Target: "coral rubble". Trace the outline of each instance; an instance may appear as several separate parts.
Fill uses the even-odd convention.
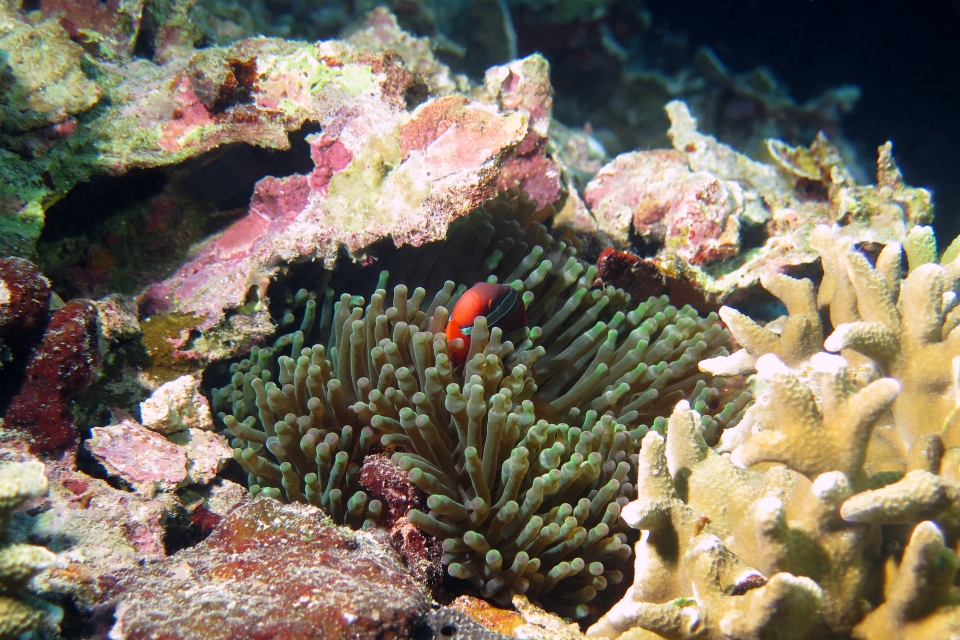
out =
[[[21,463],[3,462],[0,466],[0,527],[5,538],[0,545],[0,637],[13,639],[27,636],[40,627],[56,627],[62,619],[63,611],[59,608],[20,591],[24,585],[37,574],[51,567],[56,559],[56,554],[40,546],[12,543],[5,539],[12,512],[23,507],[31,501],[44,495],[47,491],[48,481],[43,472],[43,465],[36,461]]]

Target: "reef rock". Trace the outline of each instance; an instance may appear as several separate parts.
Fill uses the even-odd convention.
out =
[[[721,180],[707,172],[693,172],[677,151],[644,151],[620,155],[597,174],[584,193],[585,199],[602,225],[601,229],[614,238],[627,239],[632,232],[649,244],[665,247],[687,262],[697,265],[707,264],[727,259],[739,253],[739,218],[744,208],[742,191],[737,183]]]
[[[107,470],[110,475],[120,477],[133,486],[137,492],[149,498],[158,491],[171,491],[186,479],[186,456],[184,452],[161,435],[143,428],[128,416],[116,423],[103,427],[94,427],[86,446],[89,451]]]
[[[140,404],[142,425],[148,429],[165,435],[190,429],[213,429],[213,424],[208,401],[199,390],[197,378],[187,375],[161,385],[149,398]]]
[[[224,518],[206,540],[163,561],[103,578],[104,600],[117,603],[111,637],[121,639],[145,637],[226,639],[249,636],[251,628],[261,636],[279,639],[313,637],[381,638],[409,636],[428,602],[393,550],[370,535],[324,524],[320,510],[304,505],[284,505],[272,499],[258,499],[237,507]]]
[[[46,452],[67,447],[77,440],[77,430],[70,402],[94,381],[102,360],[97,323],[97,308],[87,300],[72,300],[52,315],[41,344],[31,356],[26,369],[26,378],[18,393],[13,399],[4,417],[7,426],[26,431],[31,440],[31,449],[36,452]]]
[[[553,102],[549,63],[538,53],[510,63],[490,68],[486,73],[481,94],[485,100],[497,105],[500,109],[515,111],[524,115],[529,121],[528,131],[517,147],[515,154],[506,161],[497,182],[499,192],[515,187],[525,192],[542,207],[555,204],[564,195],[560,167],[548,153],[548,144]]]
[[[756,288],[764,275],[784,271],[805,271],[818,257],[808,240],[814,228],[821,224],[834,225],[839,235],[857,243],[888,244],[904,240],[912,227],[932,220],[930,192],[907,186],[892,159],[890,143],[880,147],[876,185],[859,185],[843,162],[839,152],[822,133],[807,147],[792,147],[778,140],[767,140],[768,153],[776,162],[772,164],[756,161],[697,131],[697,123],[683,102],[673,101],[666,108],[672,124],[669,133],[674,150],[624,153],[605,166],[585,188],[584,199],[594,219],[578,216],[571,222],[581,231],[607,238],[621,251],[632,247],[634,235],[657,250],[656,256],[637,262],[606,282],[635,293],[647,287],[652,274],[676,300],[713,308]]]
[[[191,428],[171,434],[168,438],[139,424],[131,416],[119,411],[114,411],[116,422],[105,427],[93,427],[90,439],[85,444],[86,448],[107,470],[110,475],[119,477],[133,486],[137,493],[149,498],[158,492],[172,491],[188,483],[203,484],[210,481],[233,455],[223,436],[196,428]]]
[[[39,7],[44,16],[56,18],[74,41],[78,42],[101,57],[110,60],[128,59],[132,56],[141,21],[145,0],[40,0]]]
[[[280,178],[266,177],[258,183],[247,215],[207,243],[195,257],[164,282],[148,290],[143,299],[154,308],[167,308],[204,317],[202,329],[210,329],[224,317],[224,310],[242,305],[252,284],[260,287],[261,299],[277,264],[307,259],[331,262],[343,247],[362,260],[364,247],[389,235],[397,245],[418,245],[443,238],[449,224],[493,195],[500,166],[510,152],[527,134],[527,120],[516,112],[504,112],[457,95],[431,99],[408,113],[401,102],[406,80],[401,69],[383,61],[382,72],[395,81],[365,82],[366,90],[357,94],[331,89],[313,94],[298,92],[298,99],[312,105],[325,132],[309,137],[315,168],[311,174]],[[281,73],[276,82],[290,82]]]
[[[64,122],[71,116],[84,112],[96,103],[100,96],[100,87],[86,76],[81,68],[82,48],[69,40],[66,33],[55,20],[47,20],[34,25],[23,20],[5,2],[0,10],[0,75],[3,94],[0,104],[3,127],[6,131],[21,132]]]

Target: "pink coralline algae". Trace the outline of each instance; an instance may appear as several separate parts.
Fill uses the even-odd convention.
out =
[[[689,263],[699,265],[729,258],[736,255],[739,249],[739,216],[743,211],[743,195],[737,183],[722,180],[707,172],[691,170],[685,159],[675,150],[637,152],[622,154],[600,171],[584,192],[584,198],[589,207],[607,220],[617,220],[647,242],[657,246],[664,244]]]
[[[493,67],[486,72],[482,95],[502,109],[517,111],[528,118],[529,126],[527,133],[517,147],[515,154],[506,161],[497,182],[498,190],[504,191],[510,188],[518,188],[528,193],[541,207],[554,204],[565,194],[560,169],[556,162],[548,153],[548,133],[551,125],[552,105],[552,87],[549,80],[549,64],[542,56],[536,54],[507,64]]]
[[[141,20],[145,0],[41,0],[39,4],[43,15],[57,17],[72,39],[80,44],[106,58],[127,58],[132,55]]]
[[[527,133],[527,119],[515,112],[500,112],[493,107],[459,96],[435,97],[409,112],[389,92],[403,92],[405,86],[370,84],[369,91],[354,95],[341,91],[297,98],[313,102],[324,132],[308,138],[316,168],[308,175],[297,174],[284,178],[265,177],[257,185],[247,214],[201,248],[195,257],[162,283],[149,289],[142,298],[147,308],[190,312],[205,319],[201,329],[208,329],[224,318],[224,310],[242,305],[251,286],[258,286],[263,295],[267,282],[281,264],[305,259],[333,261],[342,246],[360,260],[366,246],[389,235],[397,245],[419,245],[444,238],[449,222],[465,214],[494,194],[501,165]],[[412,82],[406,75],[383,72],[382,76]],[[381,60],[386,69],[392,63]]]
[[[153,637],[171,640],[201,637],[210,640],[257,637],[281,640],[300,638],[408,638],[428,604],[419,586],[414,582],[393,550],[370,534],[323,524],[319,510],[305,505],[286,505],[265,498],[244,503],[225,516],[206,540],[157,563],[99,578],[105,601],[116,603],[115,622],[109,636],[118,640]]]
[[[41,345],[30,358],[26,371],[26,378],[21,388],[10,404],[4,419],[6,426],[26,431],[30,439],[30,447],[33,452],[48,452],[73,445],[77,438],[77,429],[70,405],[71,401],[92,383],[101,364],[102,356],[98,342],[97,308],[87,300],[73,300],[55,312],[51,318]]]
[[[892,158],[890,142],[879,149],[876,185],[859,185],[844,164],[839,150],[821,133],[808,147],[794,147],[773,139],[767,141],[767,150],[774,163],[759,162],[698,131],[696,122],[683,102],[675,101],[665,106],[672,125],[668,132],[674,149],[624,153],[605,166],[583,190],[592,217],[576,216],[571,223],[581,231],[609,239],[619,251],[631,248],[637,237],[658,253],[633,270],[635,276],[645,278],[647,272],[654,271],[674,302],[688,303],[706,309],[741,298],[759,287],[760,276],[767,273],[809,271],[818,256],[806,240],[818,224],[834,225],[837,234],[857,243],[887,244],[902,241],[914,225],[929,223],[933,216],[930,195],[926,190],[906,185]],[[637,293],[644,284],[620,281],[618,285]]]
[[[129,416],[122,416],[121,420],[105,427],[93,427],[90,439],[84,444],[90,452],[107,470],[111,476],[119,476],[132,485],[139,494],[149,498],[158,491],[170,491],[186,480],[186,455],[184,451],[159,434],[142,427]]]
[[[222,435],[194,428],[179,431],[166,437],[141,425],[129,414],[116,410],[114,414],[115,422],[105,427],[94,427],[84,446],[111,476],[118,477],[131,485],[137,493],[149,498],[160,492],[169,492],[188,484],[205,484],[213,479],[231,457],[232,451]]]

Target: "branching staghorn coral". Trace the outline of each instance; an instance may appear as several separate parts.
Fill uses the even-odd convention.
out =
[[[670,418],[666,439],[654,432],[646,434],[641,448],[637,499],[624,509],[623,519],[643,532],[636,546],[635,581],[623,599],[588,630],[587,636],[615,638],[637,627],[667,638],[764,638],[776,630],[790,629],[796,638],[821,627],[822,589],[812,580],[773,570],[768,581],[748,558],[759,555],[752,518],[743,518],[765,494],[787,495],[795,480],[777,468],[765,472],[740,470],[706,446],[696,427],[697,415],[682,401]]]
[[[722,307],[719,314],[736,340],[743,348],[731,355],[704,360],[700,364],[701,370],[720,375],[737,375],[753,371],[758,358],[767,353],[773,353],[793,368],[801,367],[813,354],[822,350],[823,328],[813,283],[806,279],[800,280],[781,274],[771,274],[761,277],[761,286],[785,304],[789,315],[777,334],[732,308]]]
[[[901,281],[900,251],[896,245],[889,245],[878,257],[876,267],[872,267],[862,254],[836,245],[832,248],[836,255],[830,262],[838,262],[843,267],[856,300],[857,314],[834,325],[835,329],[823,345],[828,351],[853,352],[874,363],[882,374],[899,380],[902,390],[893,407],[893,422],[904,454],[920,435],[940,431],[947,447],[960,444],[958,424],[960,405],[958,374],[960,370],[960,332],[954,331],[960,321],[955,309],[958,299],[956,288],[960,265],[955,261],[944,266],[934,263],[935,251],[930,250],[931,233],[918,231],[910,233],[904,246],[909,266],[908,276]],[[827,228],[819,228],[815,235],[826,249]],[[834,273],[835,291],[832,298],[839,297],[842,275]]]
[[[24,637],[43,626],[54,627],[59,624],[63,614],[60,608],[23,593],[18,592],[33,576],[50,567],[56,559],[56,555],[43,547],[25,544],[13,544],[4,540],[0,545],[0,638],[9,639]],[[43,465],[38,462],[0,464],[0,530],[5,535],[12,513],[31,500],[45,494],[47,490],[47,479],[43,473]]]
[[[954,577],[960,565],[960,560],[952,550],[945,546],[943,534],[933,522],[922,522],[914,528],[898,567],[888,574],[885,586],[885,601],[875,610],[869,613],[853,631],[853,637],[862,640],[877,640],[891,638],[906,640],[956,637],[960,630],[960,602],[953,587]]]
[[[956,247],[945,252],[940,264],[936,264],[936,244],[930,227],[914,227],[902,243],[889,243],[878,255],[874,265],[833,230],[822,225],[813,232],[809,243],[820,253],[825,273],[814,305],[812,283],[779,275],[764,277],[763,285],[786,304],[789,313],[779,336],[732,309],[724,307],[719,313],[744,348],[732,355],[701,362],[701,369],[720,375],[752,371],[758,357],[773,352],[795,370],[802,372],[817,351],[825,324],[835,328],[823,343],[824,350],[840,353],[854,367],[858,386],[880,375],[896,379],[902,387],[884,427],[874,433],[875,446],[887,454],[873,457],[870,465],[876,469],[903,470],[910,447],[925,434],[940,431],[945,447],[960,445],[960,333],[953,330],[960,324],[957,286],[960,270]],[[908,274],[904,277],[903,254],[907,255]]]
[[[703,365],[717,375],[757,370],[757,402],[717,449],[733,452],[728,458],[701,444],[672,453],[674,436],[692,431],[670,418],[664,458],[644,469],[647,456],[656,461],[656,434],[647,434],[641,453],[638,500],[624,508],[624,519],[644,530],[638,546],[635,584],[625,599],[588,631],[590,635],[614,637],[636,626],[667,637],[799,637],[913,638],[953,636],[960,630],[960,607],[951,585],[960,561],[951,549],[960,537],[960,454],[952,427],[957,405],[955,336],[958,243],[951,246],[938,263],[931,230],[916,227],[901,244],[886,246],[873,263],[823,226],[810,239],[823,258],[825,276],[815,299],[811,283],[778,276],[765,278],[764,285],[787,305],[790,315],[777,333],[729,309],[721,312],[744,351]],[[696,547],[715,535],[712,547],[724,549],[734,573],[754,570],[754,584],[769,585],[780,575],[812,586],[791,596],[809,605],[802,620],[769,618],[769,626],[735,627],[695,573]],[[824,346],[842,353],[842,357],[820,352],[817,338],[834,327]],[[886,566],[883,594],[870,585],[880,566]],[[732,462],[744,467],[742,480],[722,468]],[[762,621],[762,604],[742,610]],[[700,478],[721,477],[722,493]],[[737,584],[719,571],[718,584]],[[904,278],[901,254],[906,254],[909,273]]]
[[[787,369],[781,361],[771,354],[764,355],[756,362],[760,375],[770,382],[778,428],[761,430],[733,452],[732,460],[744,469],[760,462],[781,462],[812,479],[820,474],[830,471],[840,471],[853,481],[863,483],[860,478],[872,429],[881,415],[895,400],[901,386],[891,378],[876,380],[858,392],[843,358],[820,353],[812,357],[813,375],[819,385],[821,410],[818,406],[812,391]]]
[[[830,633],[845,636],[864,617],[867,583],[878,552],[879,521],[912,522],[911,516],[951,515],[956,493],[943,482],[928,483],[930,490],[910,504],[878,494],[897,485],[870,492],[863,468],[872,430],[898,391],[896,380],[880,379],[860,389],[842,357],[818,353],[810,359],[810,378],[820,397],[777,357],[767,353],[756,362],[762,379],[769,388],[769,411],[756,431],[730,456],[719,455],[705,443],[695,426],[698,417],[682,402],[670,418],[665,441],[653,432],[645,437],[640,452],[637,500],[623,509],[624,520],[643,531],[637,546],[634,584],[624,599],[589,630],[588,635],[613,638],[635,626],[669,637],[745,638],[778,637],[817,638]],[[930,442],[910,453],[918,475],[940,464],[935,447]],[[885,511],[885,516],[845,518],[857,508],[867,512],[871,505]],[[717,571],[712,574],[697,571],[711,554]],[[713,575],[714,590],[706,589],[703,575]],[[684,619],[688,624],[683,634],[676,630]],[[790,601],[796,608],[778,609]],[[869,506],[857,507],[859,497]]]

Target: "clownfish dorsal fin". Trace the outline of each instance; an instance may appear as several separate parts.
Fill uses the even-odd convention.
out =
[[[519,299],[519,292],[515,289],[511,288],[498,305],[486,315],[487,323],[489,327],[493,327],[511,311]]]

